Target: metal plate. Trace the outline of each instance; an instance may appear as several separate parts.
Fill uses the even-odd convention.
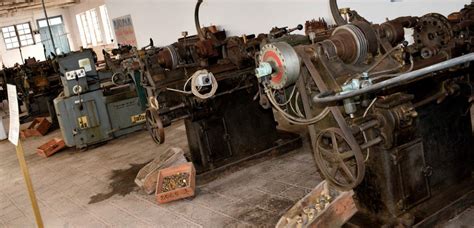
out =
[[[80,70],[75,70],[66,72],[65,75],[65,76],[68,81],[71,80],[76,80],[76,76],[77,78],[81,78],[86,77],[86,74],[84,69],[78,69]]]

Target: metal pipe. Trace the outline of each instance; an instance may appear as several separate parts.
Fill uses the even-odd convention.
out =
[[[51,40],[53,49],[53,52],[56,56],[57,52],[56,54],[56,48],[55,44],[54,39],[50,25],[49,20],[46,9],[45,5],[45,1],[43,0],[42,1],[42,5],[45,16],[45,17]]]
[[[369,141],[365,143],[360,146],[361,149],[364,150],[368,148],[378,144],[382,142],[383,140],[383,138],[379,136],[379,137],[376,138]]]
[[[347,21],[341,16],[337,2],[337,0],[329,0],[330,7],[331,13],[335,22],[339,26],[347,24]]]
[[[21,45],[18,47],[21,59],[23,64],[25,64],[25,59],[24,59],[21,47]]]
[[[195,24],[197,32],[197,34],[200,40],[204,40],[205,38],[203,33],[201,27],[199,19],[199,13],[200,5],[202,4],[203,0],[198,0],[195,9],[194,17],[195,19]]]
[[[382,82],[378,83],[362,88],[358,90],[348,92],[344,94],[339,94],[331,96],[323,97],[313,96],[313,102],[318,103],[324,103],[340,101],[346,99],[358,96],[369,93],[373,93],[378,91],[384,89],[405,84],[412,80],[416,80],[427,74],[442,70],[461,64],[472,61],[474,61],[474,52],[469,54],[465,55],[442,62],[411,72],[402,74],[400,76],[386,80]]]

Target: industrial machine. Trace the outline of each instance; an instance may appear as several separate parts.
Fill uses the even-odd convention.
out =
[[[261,99],[267,99],[278,112],[291,123],[308,126],[315,161],[322,176],[334,187],[340,190],[354,190],[358,213],[349,223],[362,227],[383,226],[415,226],[432,227],[437,218],[443,218],[454,211],[461,211],[472,202],[473,140],[470,110],[473,100],[473,79],[474,4],[466,5],[464,9],[446,17],[435,12],[419,17],[410,16],[397,18],[381,24],[372,24],[349,8],[339,11],[335,0],[330,0],[337,26],[313,34],[311,45],[294,45],[285,41],[265,45],[258,56],[257,77],[265,89],[261,91]],[[405,29],[413,30],[414,43],[405,42]]]
[[[26,115],[22,115],[21,122],[26,122],[31,121],[34,117],[43,116],[51,116],[53,127],[57,126],[57,122],[53,103],[53,99],[58,96],[62,89],[62,87],[56,62],[52,59],[48,59],[44,61],[38,61],[34,58],[27,58],[24,65],[17,64],[13,67],[9,68],[4,67],[0,72],[0,83],[2,86],[2,92],[0,92],[0,99],[3,100],[2,95],[6,100],[6,83],[16,85],[20,102],[18,103],[23,106],[24,104]]]
[[[301,139],[298,135],[278,130],[272,110],[261,108],[258,96],[260,86],[254,74],[255,65],[254,56],[260,49],[261,43],[271,40],[283,40],[296,43],[310,43],[306,35],[289,35],[293,30],[302,29],[301,25],[294,29],[284,28],[274,28],[271,33],[271,37],[267,35],[245,35],[241,37],[227,37],[226,32],[214,26],[201,28],[198,14],[202,0],[196,4],[195,16],[197,35],[189,36],[186,31],[177,42],[165,47],[154,47],[153,42],[148,46],[139,50],[124,46],[115,52],[127,57],[129,52],[135,56],[121,61],[121,78],[132,78],[139,70],[141,77],[141,82],[145,88],[148,99],[148,108],[146,112],[147,127],[154,141],[160,145],[165,139],[164,128],[179,120],[184,120],[190,152],[187,157],[194,163],[198,175],[211,177],[225,169],[232,168],[244,161],[270,154],[283,153],[302,145]],[[112,60],[106,60],[110,65],[114,65]]]
[[[71,147],[84,148],[99,143],[142,129],[145,121],[144,107],[141,104],[137,92],[139,85],[132,83],[116,84],[111,81],[113,77],[112,72],[97,69],[96,64],[96,54],[90,49],[85,49],[80,51],[57,57],[61,79],[64,88],[62,93],[54,100],[54,104],[63,137],[67,146]]]

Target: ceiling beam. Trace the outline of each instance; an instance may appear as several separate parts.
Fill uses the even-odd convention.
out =
[[[0,5],[0,17],[5,17],[11,15],[13,15],[20,12],[28,11],[40,9],[42,8],[41,0],[26,0],[30,2],[27,2],[17,3],[14,5],[9,6],[5,7]],[[46,7],[49,8],[67,7],[75,4],[79,3],[79,0],[50,0],[45,2]]]

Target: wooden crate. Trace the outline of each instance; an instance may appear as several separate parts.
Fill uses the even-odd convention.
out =
[[[173,147],[163,152],[156,158],[151,162],[142,168],[137,175],[134,182],[148,194],[154,193],[156,189],[159,170],[173,166],[183,164],[187,162],[183,154],[184,154],[183,149]]]
[[[163,169],[159,171],[155,195],[157,202],[161,204],[189,197],[194,196],[195,192],[195,182],[196,172],[193,163],[189,162],[184,164]],[[163,181],[165,177],[170,176],[177,174],[178,173],[189,173],[189,183],[187,187],[181,188],[166,192],[162,192]]]
[[[42,117],[40,118],[35,118],[32,123],[31,123],[27,129],[21,131],[21,133],[20,133],[22,138],[26,138],[34,136],[43,136],[47,134],[49,129],[51,126],[51,124],[46,118]]]
[[[65,148],[65,144],[64,140],[57,138],[55,138],[37,148],[37,154],[43,157],[48,157],[64,148]]]

